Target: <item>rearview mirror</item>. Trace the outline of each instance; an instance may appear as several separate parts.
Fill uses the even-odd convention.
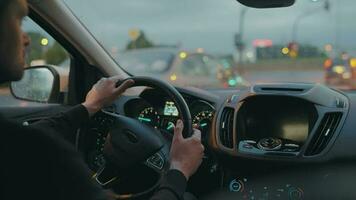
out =
[[[260,8],[270,8],[283,7],[287,7],[293,5],[295,2],[295,0],[236,0],[239,2],[244,5],[249,7]]]
[[[49,66],[37,66],[35,67],[30,67],[25,69],[23,77],[20,81],[12,82],[10,87],[12,93],[16,98],[26,100],[45,103],[52,103],[56,102],[59,98],[60,92],[60,82],[59,75],[56,70]]]

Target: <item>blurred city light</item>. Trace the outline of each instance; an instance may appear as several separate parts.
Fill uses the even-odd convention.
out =
[[[252,59],[254,55],[253,52],[247,52],[246,54],[247,58]]]
[[[325,60],[324,64],[324,68],[327,69],[331,67],[333,63],[332,60],[333,59],[328,59],[326,60]]]
[[[187,57],[187,53],[185,52],[181,52],[179,55],[179,56],[181,59],[185,59]]]
[[[289,53],[290,57],[295,58],[298,56],[298,55],[296,51],[292,51]]]
[[[326,50],[324,51],[330,52],[334,49],[333,48],[331,44],[327,44],[328,45],[325,45],[324,49]]]
[[[339,74],[341,74],[345,72],[345,70],[344,66],[343,66],[337,65],[339,66],[335,66],[333,69],[333,71]]]
[[[49,40],[46,38],[42,38],[40,42],[41,45],[43,46],[47,46],[49,44]]]
[[[351,74],[348,72],[347,72],[342,75],[343,79],[350,79],[351,78]]]
[[[243,79],[239,76],[236,77],[236,82],[238,83],[242,83],[243,81]]]
[[[273,46],[273,41],[269,39],[257,39],[253,41],[253,46],[256,47],[263,47],[261,48],[265,47],[269,47]]]
[[[170,77],[171,82],[172,81],[176,81],[177,79],[177,78],[176,74],[172,74]]]
[[[233,79],[230,79],[228,82],[229,85],[231,86],[235,86],[237,83],[237,81]]]
[[[204,53],[204,49],[202,48],[197,48],[196,52],[197,50],[197,53]]]
[[[286,55],[289,54],[290,51],[289,48],[285,47],[283,48],[282,49],[282,54]]]
[[[352,58],[351,60],[350,58],[350,65],[352,68],[356,68],[356,58]]]
[[[130,29],[129,32],[129,36],[131,39],[132,40],[136,40],[140,35],[141,34],[139,29],[133,28],[135,29]]]

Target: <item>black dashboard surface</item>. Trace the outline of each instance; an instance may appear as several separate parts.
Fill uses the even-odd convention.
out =
[[[332,193],[340,195],[348,190],[337,186],[343,183],[348,184],[347,189],[353,188],[352,179],[356,180],[356,176],[354,172],[356,157],[356,93],[348,93],[336,91],[320,85],[308,84],[274,84],[270,85],[259,85],[241,90],[204,90],[193,88],[177,88],[187,102],[192,114],[192,119],[196,119],[194,123],[207,128],[203,130],[204,144],[209,151],[209,157],[205,162],[210,163],[202,167],[205,171],[200,170],[191,182],[190,191],[201,197],[207,190],[222,189],[242,197],[264,197],[258,195],[265,195],[267,189],[270,195],[287,195],[285,199],[290,199],[291,191],[298,195],[302,194],[301,198],[293,199],[306,199],[320,197],[312,189],[316,184],[321,191],[327,187],[333,187],[336,191]],[[307,137],[298,150],[293,152],[282,152],[283,147],[279,150],[261,150],[257,144],[259,139],[269,138],[269,134],[262,134],[261,138],[251,137],[255,143],[242,138],[237,121],[237,117],[243,104],[250,99],[269,96],[285,100],[296,99],[305,101],[307,106],[315,108],[316,115],[311,114],[314,119],[310,123],[306,117],[300,121],[311,124]],[[146,90],[138,96],[123,96],[116,102],[114,112],[135,118],[144,122],[151,123],[152,119],[159,119],[157,123],[151,124],[168,135],[173,133],[170,129],[170,124],[175,122],[179,117],[170,103],[170,99],[163,94],[156,90]],[[322,149],[312,154],[308,154],[311,145],[320,139],[318,131],[328,136],[331,130],[330,137],[312,148]],[[226,126],[228,121],[222,124],[225,108],[232,109],[232,114],[228,115],[231,121],[231,133],[221,127]],[[227,148],[221,141],[221,131],[227,131],[232,137],[224,137],[231,139],[232,148]],[[281,119],[293,114],[297,109],[307,109],[300,106],[291,113],[289,109],[279,109]],[[324,118],[331,113],[337,113],[341,114],[332,123]],[[320,130],[323,123],[332,125],[324,130]],[[261,115],[260,119],[266,116],[273,119],[274,113],[267,115]],[[276,196],[265,197],[261,199],[276,199]],[[260,109],[253,108],[249,110],[258,113]],[[241,149],[239,145],[253,150]],[[101,144],[106,138],[101,136]],[[205,184],[213,180],[214,184]],[[270,104],[260,105],[255,106],[270,106]],[[304,118],[307,114],[299,114]],[[276,137],[273,133],[270,137]]]

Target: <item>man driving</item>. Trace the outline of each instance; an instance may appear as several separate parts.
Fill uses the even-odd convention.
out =
[[[1,162],[0,173],[1,182],[0,199],[106,199],[110,198],[103,191],[91,178],[91,173],[83,159],[68,140],[76,130],[88,121],[90,117],[107,105],[111,104],[128,88],[135,83],[129,79],[116,88],[116,83],[120,80],[116,77],[102,79],[96,83],[88,93],[84,102],[70,109],[51,118],[45,119],[30,126],[24,126],[19,123],[8,120],[0,116],[0,122],[2,142],[0,149]],[[25,49],[30,43],[29,37],[21,29],[21,22],[28,12],[26,0],[0,0],[0,83],[20,80],[23,74],[25,62]],[[170,169],[163,179],[159,187],[151,199],[156,200],[163,199],[167,200],[174,199],[182,199],[186,188],[186,184],[190,176],[195,173],[202,161],[204,149],[200,141],[200,132],[196,130],[191,138],[183,138],[182,134],[183,128],[183,122],[179,119],[174,129],[174,135],[170,152],[171,162]]]

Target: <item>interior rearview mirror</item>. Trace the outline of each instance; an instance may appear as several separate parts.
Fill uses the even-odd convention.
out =
[[[295,2],[295,0],[236,0],[239,2],[244,5],[249,7],[260,8],[270,8],[283,7],[287,7],[293,5]]]
[[[23,77],[20,81],[12,82],[10,87],[12,93],[16,98],[26,100],[38,102],[49,103],[55,103],[59,99],[60,91],[60,82],[59,75],[55,69],[50,66],[37,66],[35,67],[30,67],[25,69]]]

